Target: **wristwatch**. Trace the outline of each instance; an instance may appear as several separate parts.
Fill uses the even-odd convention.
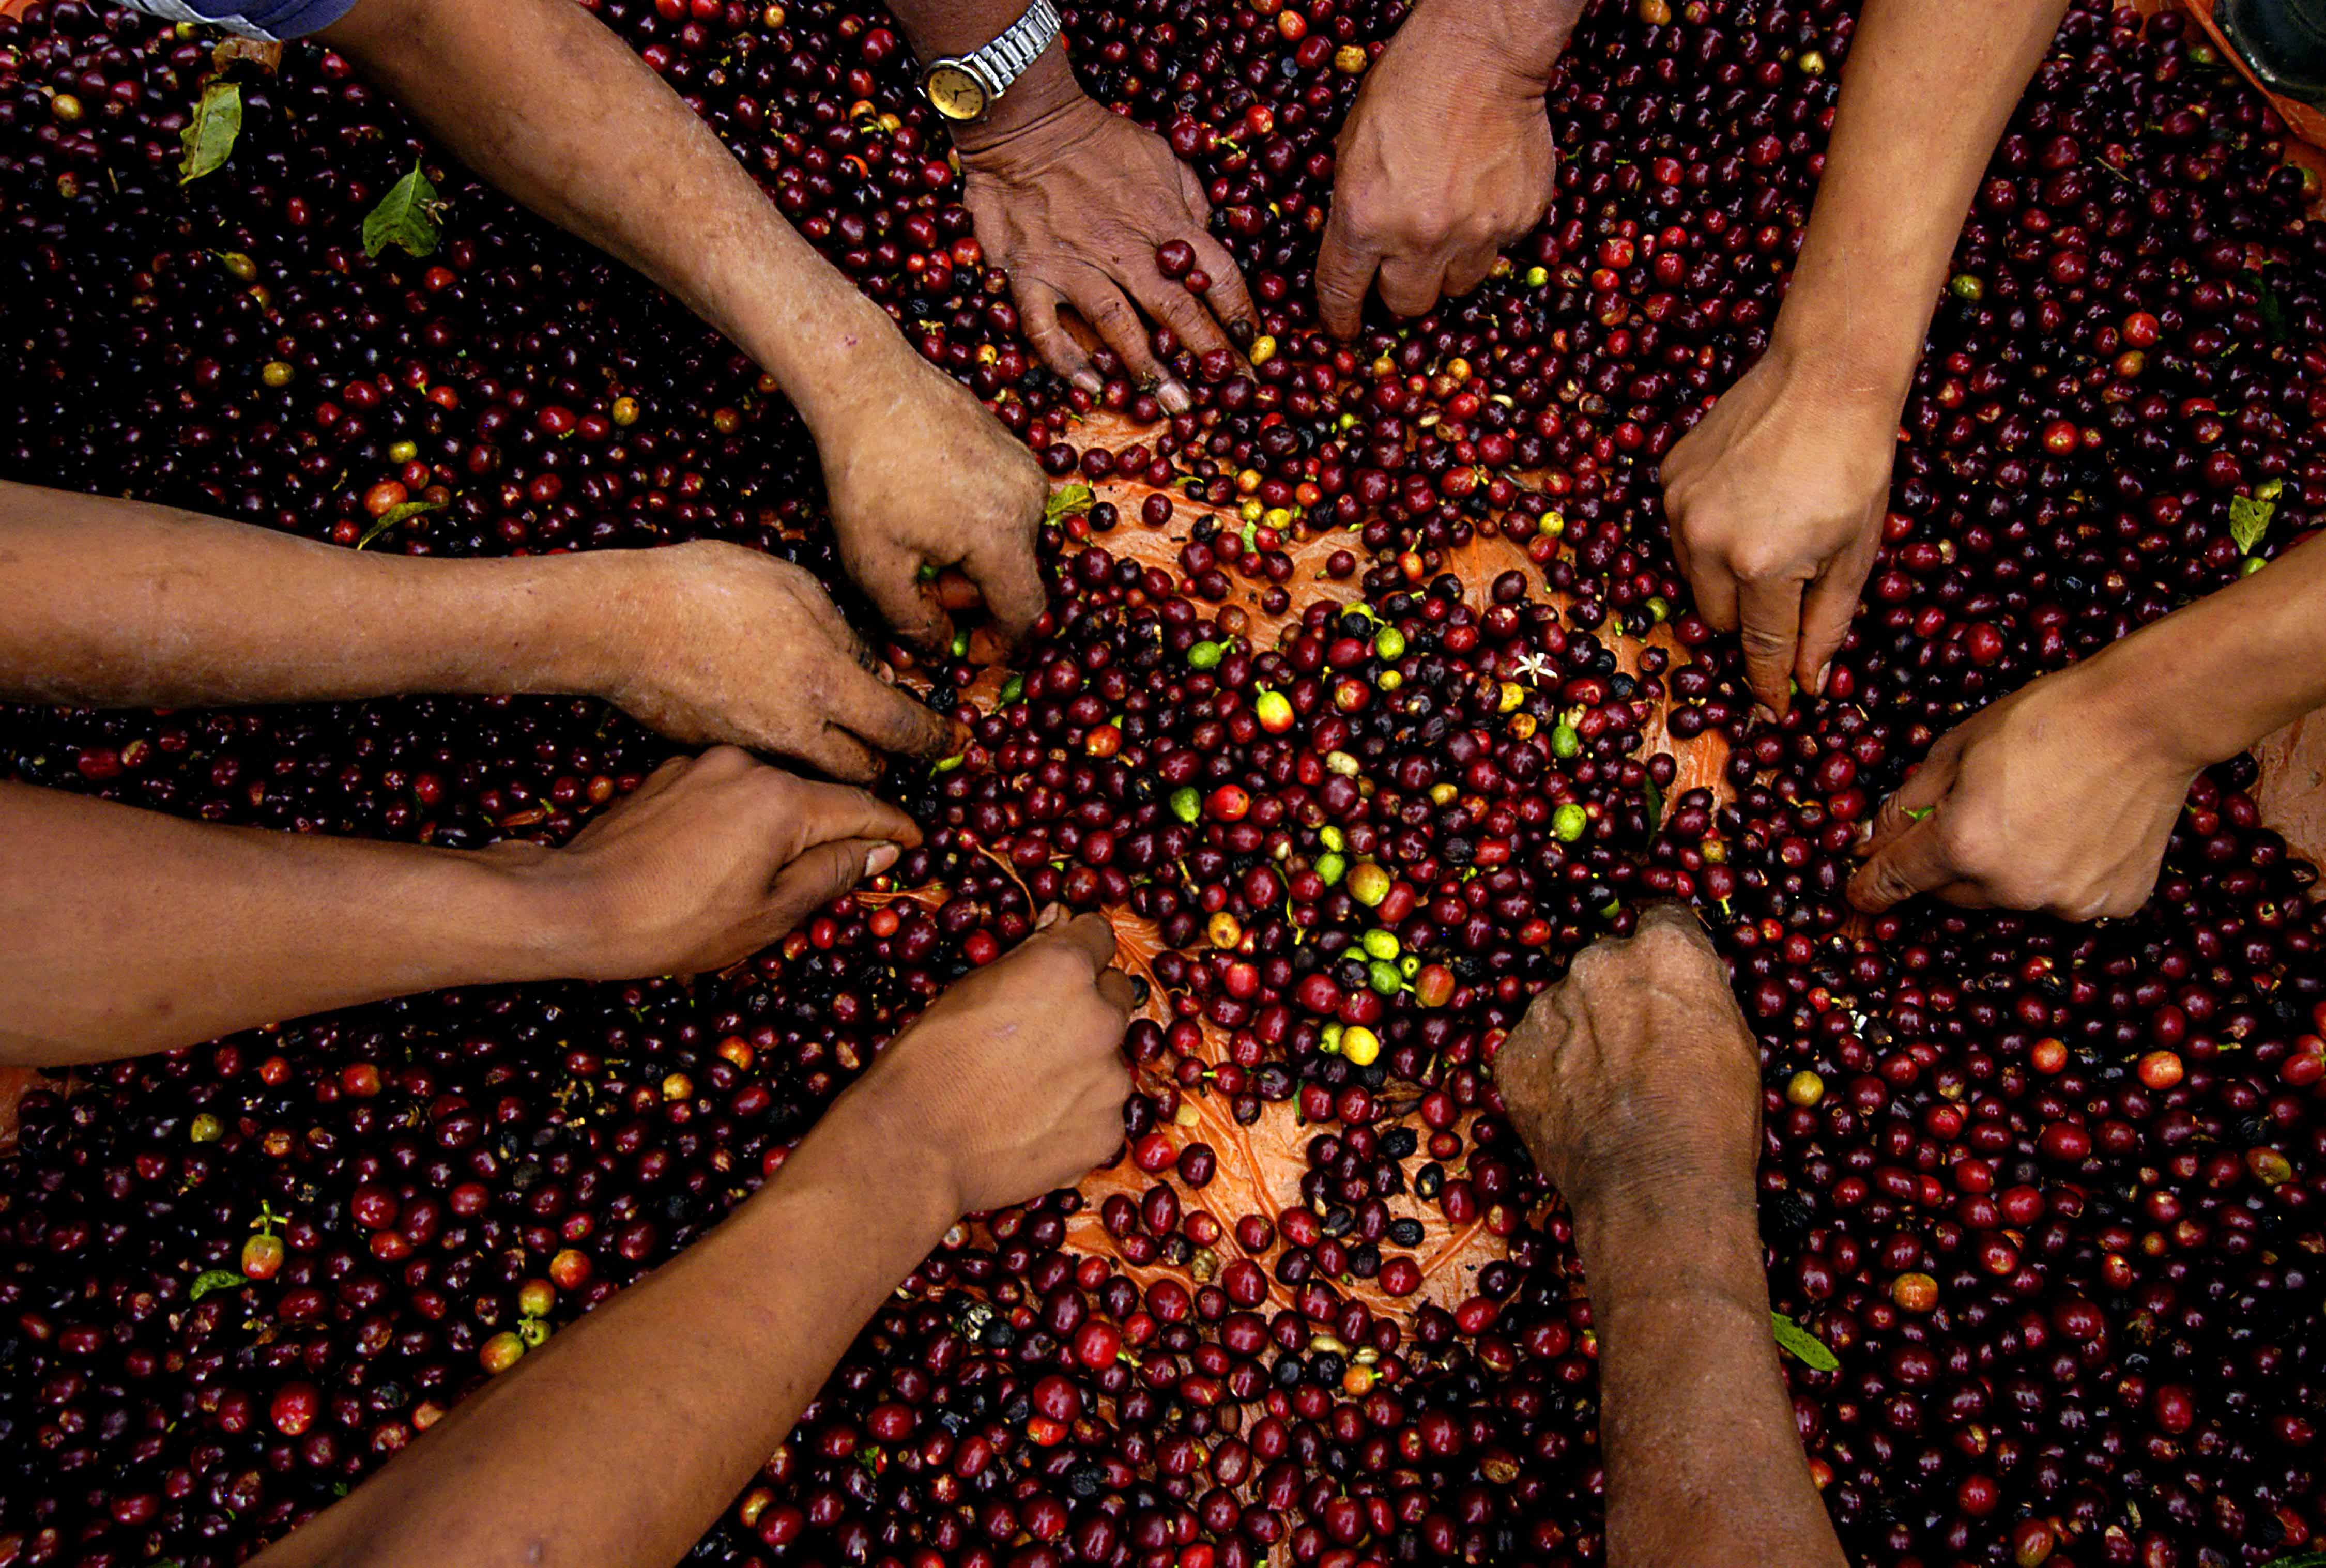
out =
[[[936,111],[948,121],[963,125],[982,119],[1060,32],[1061,22],[1052,0],[1033,0],[1022,15],[995,39],[967,55],[938,59],[928,64],[922,76],[922,88]]]

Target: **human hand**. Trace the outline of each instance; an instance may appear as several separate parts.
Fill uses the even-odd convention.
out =
[[[1632,939],[1604,939],[1575,957],[1565,980],[1539,995],[1493,1059],[1493,1074],[1511,1119],[1571,1209],[1596,1220],[1616,1212],[1681,1211],[1708,1203],[1753,1204],[1761,1090],[1757,1048],[1731,992],[1724,965],[1693,914],[1666,905],[1645,910]]]
[[[959,1213],[999,1209],[1072,1183],[1107,1158],[1123,1141],[1121,1109],[1132,1082],[1120,1046],[1133,1003],[1130,981],[1108,965],[1116,946],[1111,926],[1101,914],[1058,922],[1053,910],[1037,932],[1000,960],[954,983],[915,1023],[888,1044],[870,1070],[834,1111],[874,1117],[895,1159],[928,1164],[943,1173]]]
[[[1047,608],[1047,593],[1035,560],[1035,540],[1050,491],[1032,454],[963,388],[898,343],[868,344],[866,362],[814,430],[840,554],[850,574],[903,638],[928,651],[943,650],[954,636],[951,619],[923,583],[924,572],[956,566],[978,587],[1005,654],[1027,637]]]
[[[1699,615],[1717,630],[1740,630],[1750,685],[1759,698],[1780,714],[1789,710],[1792,681],[1806,693],[1821,691],[1828,665],[1845,639],[1880,543],[1896,434],[1896,404],[1885,394],[1837,386],[1829,374],[1779,344],[1772,347],[1668,453],[1661,471],[1676,559],[1693,588]]]
[[[1548,75],[1574,18],[1568,14],[1546,51],[1521,48],[1447,5],[1423,6],[1409,18],[1372,68],[1335,145],[1335,186],[1316,269],[1319,319],[1328,331],[1344,340],[1354,335],[1377,271],[1382,302],[1400,317],[1423,315],[1444,295],[1464,295],[1493,272],[1503,245],[1530,230],[1541,219],[1551,198],[1556,151],[1544,101]]]
[[[1199,179],[1159,137],[1077,93],[1038,118],[1004,131],[962,135],[964,197],[988,263],[1009,272],[1025,337],[1053,370],[1095,395],[1102,385],[1084,349],[1060,323],[1060,308],[1070,307],[1112,349],[1134,377],[1156,386],[1158,403],[1175,415],[1192,407],[1191,394],[1154,354],[1142,314],[1168,327],[1197,356],[1235,349],[1224,329],[1236,322],[1257,332],[1257,315],[1232,257],[1205,228],[1211,212]],[[1172,240],[1186,243],[1210,283],[1201,296],[1160,272],[1155,252]]]
[[[842,780],[867,782],[879,772],[879,751],[917,757],[943,753],[954,741],[953,725],[873,673],[866,648],[809,572],[740,545],[704,541],[635,553],[637,591],[616,600],[621,610],[612,641],[619,652],[600,694],[644,723],[685,744],[729,743],[791,757]]]
[[[2135,637],[2080,663],[2048,674],[1989,706],[1940,738],[1921,766],[1880,809],[1866,843],[1869,857],[1849,882],[1848,897],[1860,909],[1875,914],[1925,891],[1955,905],[2039,909],[2072,922],[2130,914],[2148,901],[2167,841],[2203,759],[2188,755],[2172,743],[2172,728],[2142,721],[2143,689],[2157,683]]]
[[[863,877],[879,874],[922,835],[908,815],[857,789],[800,779],[724,746],[665,763],[628,796],[592,821],[561,849],[507,843],[487,850],[519,885],[544,941],[543,978],[613,979],[719,970],[764,948]]]

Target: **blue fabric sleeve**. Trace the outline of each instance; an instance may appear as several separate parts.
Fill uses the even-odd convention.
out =
[[[247,36],[276,40],[294,38],[317,32],[333,23],[351,9],[357,0],[120,0],[135,8],[171,21],[209,23]]]

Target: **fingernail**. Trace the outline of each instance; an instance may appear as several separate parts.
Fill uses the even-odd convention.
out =
[[[1193,407],[1193,399],[1187,388],[1175,378],[1167,378],[1158,388],[1158,399],[1162,407],[1168,412],[1174,414],[1184,413]]]
[[[864,874],[867,877],[878,876],[895,865],[901,852],[896,844],[884,843],[876,848],[867,858]]]
[[[1104,388],[1102,379],[1093,370],[1085,368],[1075,373],[1071,379],[1072,385],[1093,396],[1100,395]]]
[[[1054,903],[1044,906],[1037,915],[1034,929],[1036,932],[1045,932],[1059,923],[1065,914],[1064,907],[1060,905]]]
[[[1825,691],[1831,667],[1831,662],[1828,661],[1820,666],[1814,678],[1811,687],[1812,693],[1822,696]]]

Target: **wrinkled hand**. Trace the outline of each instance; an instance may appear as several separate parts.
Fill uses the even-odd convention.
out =
[[[815,431],[841,559],[851,575],[901,636],[928,651],[942,650],[953,637],[952,621],[924,582],[924,571],[958,566],[977,586],[1005,653],[1023,642],[1047,608],[1047,595],[1036,564],[1035,543],[1049,488],[1032,455],[960,385],[907,351],[874,356],[847,390],[842,407]]]
[[[1700,616],[1718,631],[1740,630],[1750,683],[1758,697],[1781,714],[1790,707],[1791,681],[1809,692],[1821,691],[1828,664],[1845,639],[1880,543],[1895,441],[1896,412],[1884,395],[1838,391],[1783,349],[1772,347],[1668,453],[1661,474],[1676,557],[1694,590]]]
[[[1705,1201],[1753,1204],[1761,1090],[1757,1048],[1731,993],[1724,965],[1692,914],[1670,905],[1644,911],[1633,938],[1603,940],[1577,956],[1565,980],[1539,996],[1493,1060],[1493,1076],[1512,1122],[1572,1210],[1603,1214],[1609,1205],[1668,1209]]]
[[[941,754],[952,745],[953,726],[871,671],[867,650],[809,572],[755,551],[722,543],[699,542],[640,553],[642,591],[630,600],[616,644],[623,650],[601,694],[646,724],[685,744],[729,743],[797,759],[841,780],[868,781],[879,771],[879,751],[918,757]]]
[[[2130,642],[2086,662],[2047,675],[1988,707],[1940,738],[1921,765],[1880,810],[1866,844],[1870,857],[1850,881],[1848,897],[1860,908],[1875,914],[1922,892],[1959,905],[2041,910],[2074,922],[2128,914],[2142,907],[2153,891],[2167,840],[2202,761],[2176,754],[2169,740],[2135,719],[2139,683],[2148,679]]]
[[[1423,315],[1444,295],[1464,295],[1493,272],[1501,247],[1540,221],[1552,195],[1556,150],[1546,111],[1544,79],[1514,68],[1504,47],[1444,21],[1445,9],[1424,8],[1410,17],[1373,65],[1337,141],[1335,188],[1316,269],[1319,319],[1329,332],[1344,340],[1356,334],[1365,295],[1378,275],[1382,301],[1400,317]]]
[[[862,878],[887,869],[900,848],[920,842],[919,830],[907,814],[855,788],[804,780],[758,762],[738,748],[720,746],[697,757],[672,759],[557,850],[510,844],[486,851],[502,859],[540,913],[536,924],[554,949],[550,968],[563,979],[620,979],[721,970],[764,948]]]
[[[1224,329],[1238,322],[1257,331],[1257,316],[1233,260],[1205,227],[1211,212],[1199,180],[1162,139],[1080,95],[1050,114],[962,153],[966,204],[988,264],[1008,271],[1026,338],[1053,370],[1095,395],[1102,385],[1083,348],[1060,323],[1060,307],[1071,308],[1112,349],[1135,378],[1156,386],[1162,407],[1176,414],[1193,406],[1190,394],[1152,352],[1144,316],[1168,326],[1187,348],[1199,355],[1234,348]],[[1174,239],[1189,245],[1210,288],[1200,297],[1158,269],[1156,249]]]
[[[1094,914],[1045,925],[1006,957],[954,984],[917,1021],[891,1042],[848,1099],[879,1118],[898,1160],[936,1164],[945,1172],[960,1212],[983,1211],[1029,1199],[1077,1180],[1112,1154],[1123,1140],[1121,1109],[1132,1083],[1120,1047],[1134,1000],[1129,978],[1108,967],[1116,943],[1105,916]]]

